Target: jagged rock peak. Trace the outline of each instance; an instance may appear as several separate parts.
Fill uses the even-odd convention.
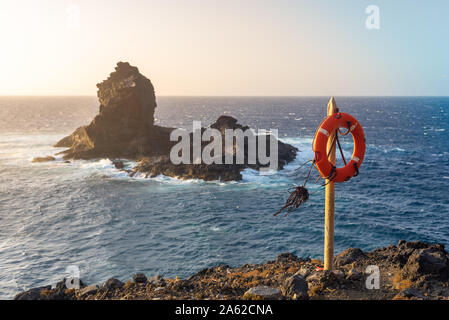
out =
[[[156,103],[154,88],[150,80],[141,74],[137,67],[132,66],[127,62],[118,62],[114,72],[110,74],[108,78],[97,85],[98,90],[97,94],[100,102],[99,113],[89,125],[78,128],[73,134],[60,140],[55,146],[71,148],[63,152],[66,159],[74,158],[81,159],[86,159],[98,157],[121,157],[134,158],[140,155],[157,155],[161,153],[165,154],[171,144],[169,140],[170,128],[162,128],[154,126],[154,114]]]
[[[112,104],[117,104],[129,98],[131,94],[134,98],[138,98],[143,106],[142,110],[136,110],[144,113],[144,117],[146,118],[150,115],[150,125],[152,125],[154,120],[154,109],[156,105],[154,88],[150,80],[141,74],[139,72],[138,68],[129,64],[128,62],[118,62],[114,72],[110,73],[109,77],[105,80],[97,84],[98,91],[97,94],[101,105],[99,110],[101,111],[103,107]]]
[[[97,84],[97,86],[99,89],[110,80],[116,80],[122,78],[126,78],[135,75],[140,74],[138,68],[134,66],[132,66],[127,62],[121,62],[120,60],[115,68],[115,71],[110,73],[108,78],[102,82]]]

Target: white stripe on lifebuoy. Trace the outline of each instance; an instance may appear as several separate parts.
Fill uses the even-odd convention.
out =
[[[356,162],[359,162],[361,160],[357,157],[355,155],[352,159]]]
[[[351,126],[349,131],[351,132],[356,128],[357,124],[355,124]]]
[[[328,137],[329,137],[329,132],[323,128],[320,128],[319,131],[324,134]]]

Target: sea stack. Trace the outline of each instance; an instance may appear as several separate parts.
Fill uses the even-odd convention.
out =
[[[154,88],[150,80],[141,74],[137,68],[126,62],[118,62],[114,72],[105,80],[97,85],[98,89],[97,95],[100,103],[99,113],[89,125],[80,127],[68,136],[56,143],[55,147],[65,147],[70,148],[62,152],[65,159],[87,159],[103,157],[109,157],[135,159],[141,156],[156,156],[168,153],[171,146],[169,135],[172,129],[154,126],[154,115],[156,104]]]
[[[154,177],[162,175],[184,179],[201,179],[207,181],[212,181],[216,180],[225,181],[237,181],[242,180],[242,171],[247,168],[256,170],[260,170],[268,165],[261,164],[258,157],[255,163],[249,162],[249,149],[248,147],[250,136],[255,143],[255,151],[258,151],[259,144],[265,142],[269,154],[270,139],[273,138],[278,150],[277,157],[277,170],[283,169],[285,165],[295,159],[298,149],[279,140],[274,136],[267,134],[261,140],[257,139],[255,134],[251,132],[249,126],[239,124],[236,118],[222,115],[218,118],[216,122],[210,125],[210,128],[218,130],[221,134],[221,140],[222,151],[220,164],[216,163],[208,164],[203,163],[199,164],[173,164],[169,156],[142,158],[136,167],[135,166],[130,174],[134,175],[137,173],[143,174],[148,177]],[[234,130],[249,131],[248,136],[244,138],[243,159],[243,163],[239,164],[236,160],[237,142],[234,138],[230,149],[226,149],[225,132],[227,129]],[[190,134],[190,155],[193,155],[193,131]],[[226,164],[226,158],[229,154],[233,160],[233,164]],[[201,145],[202,152],[208,143],[203,141]],[[207,128],[196,129],[204,132]]]
[[[97,85],[98,89],[97,93],[100,104],[99,113],[89,125],[80,127],[71,134],[58,142],[55,146],[69,148],[61,152],[64,159],[83,159],[106,158],[115,159],[114,164],[117,169],[125,170],[132,176],[139,173],[149,177],[163,175],[185,179],[194,179],[230,181],[242,179],[242,171],[247,168],[258,170],[265,167],[258,162],[252,164],[248,159],[248,137],[246,138],[244,160],[242,164],[233,163],[225,165],[224,156],[229,152],[235,159],[236,143],[234,139],[232,150],[227,150],[223,147],[223,164],[200,164],[186,163],[174,164],[170,158],[170,150],[179,141],[170,141],[170,134],[174,129],[154,125],[154,114],[156,106],[155,92],[151,81],[140,73],[137,67],[132,66],[126,62],[118,62],[114,72],[105,80]],[[224,135],[226,129],[239,129],[243,131],[248,130],[248,126],[239,124],[235,118],[227,116],[221,116],[209,127],[220,131],[222,138],[222,146],[225,146]],[[278,170],[295,158],[298,149],[282,142],[273,137],[278,145]],[[136,160],[140,162],[131,170],[124,168],[124,164],[117,159],[125,159]],[[209,142],[200,141],[202,151]],[[266,135],[266,141],[269,149],[270,135]],[[193,137],[189,143],[193,151]],[[257,140],[256,151],[259,147],[259,140]],[[201,134],[207,128],[201,128]]]

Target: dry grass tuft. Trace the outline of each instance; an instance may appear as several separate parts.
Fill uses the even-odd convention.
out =
[[[125,289],[129,289],[134,287],[135,285],[136,284],[132,281],[128,281],[124,284],[123,288]]]
[[[411,288],[413,283],[408,279],[403,279],[398,271],[394,276],[393,279],[393,284],[394,288],[398,290],[402,290],[406,289]]]
[[[321,288],[322,290],[321,286],[312,286],[308,291],[309,296],[311,297],[316,296],[321,294]]]
[[[52,291],[53,290],[45,289],[41,291],[40,294],[42,296],[47,296],[51,295]]]

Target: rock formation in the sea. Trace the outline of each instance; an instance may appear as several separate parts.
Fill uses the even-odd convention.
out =
[[[228,116],[221,116],[209,127],[217,130],[221,133],[222,141],[221,164],[193,164],[193,160],[191,156],[192,163],[186,164],[174,164],[168,156],[143,158],[133,170],[131,176],[139,172],[151,177],[162,175],[186,179],[201,179],[207,181],[217,180],[224,181],[237,181],[242,179],[242,171],[247,168],[258,170],[268,166],[268,164],[261,164],[257,156],[254,164],[249,161],[248,148],[249,137],[245,137],[243,153],[244,153],[244,162],[238,165],[236,160],[237,146],[237,140],[234,138],[232,148],[226,149],[225,136],[225,130],[229,129],[234,130],[239,129],[243,132],[247,131],[251,135],[256,138],[254,133],[248,131],[249,127],[238,124],[235,118]],[[273,137],[278,145],[278,164],[276,169],[281,169],[295,158],[298,149],[282,142]],[[268,133],[264,139],[266,143],[266,154],[270,154],[270,136]],[[231,154],[233,159],[233,164],[226,164],[225,160],[227,154]],[[193,155],[193,133],[190,133],[190,155]],[[211,141],[201,141],[201,150],[203,150]],[[254,139],[255,143],[255,150],[259,149],[259,143],[258,139]],[[201,128],[202,134],[206,128]]]
[[[47,156],[43,157],[36,157],[32,159],[32,162],[35,163],[46,162],[50,162],[56,160],[55,157],[51,156]]]
[[[256,163],[248,160],[248,138],[245,138],[245,151],[244,162],[238,165],[236,161],[231,164],[212,164],[173,164],[170,158],[170,150],[178,142],[170,141],[170,134],[174,129],[154,125],[154,115],[156,103],[154,88],[150,80],[139,73],[138,69],[126,62],[119,62],[109,78],[98,84],[98,96],[100,104],[99,113],[89,125],[80,127],[71,134],[58,142],[55,146],[69,148],[61,153],[64,159],[120,158],[125,159],[140,160],[139,164],[130,172],[131,176],[138,172],[151,176],[156,176],[160,174],[187,179],[194,178],[208,180],[220,180],[224,181],[241,180],[241,171],[247,168],[259,170],[267,165],[262,165],[258,159]],[[224,129],[240,129],[245,132],[249,127],[238,124],[236,119],[228,116],[222,116],[210,127],[221,132],[223,139],[223,160],[226,153],[231,153],[235,159],[235,142],[233,150],[225,150]],[[298,150],[294,147],[276,140],[278,144],[278,168],[282,169],[284,165],[294,159]],[[270,156],[270,135],[266,135],[266,154]],[[200,141],[202,150],[210,142]],[[117,162],[116,167],[125,170],[124,165]],[[256,151],[259,147],[259,139],[256,139]],[[190,139],[191,149],[193,148],[193,139]],[[202,133],[206,128],[201,128]]]
[[[65,159],[87,159],[103,157],[120,157],[134,159],[142,155],[149,156],[167,154],[171,146],[169,139],[171,128],[165,128],[154,125],[154,115],[156,104],[154,88],[150,80],[140,74],[137,67],[132,66],[126,62],[118,62],[117,66],[107,79],[97,85],[98,89],[97,94],[100,102],[99,113],[89,125],[80,127],[71,134],[56,143],[55,147],[65,147],[70,148],[62,152]]]

